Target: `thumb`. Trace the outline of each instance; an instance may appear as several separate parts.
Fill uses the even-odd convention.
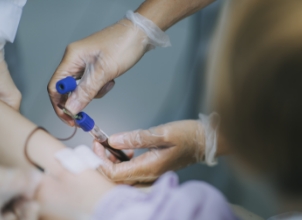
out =
[[[153,151],[149,151],[138,157],[134,158],[129,161],[115,164],[106,157],[105,150],[102,145],[97,142],[94,142],[94,152],[102,159],[104,163],[98,167],[98,171],[103,174],[111,180],[115,182],[127,184],[133,184],[139,182],[150,182],[156,179],[159,175],[159,170],[157,167],[158,164],[162,164],[162,156]]]
[[[90,103],[92,99],[102,97],[106,93],[113,88],[114,84],[111,77],[109,73],[105,74],[105,72],[102,66],[102,62],[95,56],[95,61],[86,63],[85,71],[81,80],[76,89],[72,93],[68,99],[66,103],[66,108],[70,110],[73,114],[77,114],[82,110]]]
[[[14,212],[18,217],[18,219],[29,220],[38,220],[39,218],[39,213],[40,209],[39,204],[34,201],[30,201],[22,200],[21,201],[17,201],[14,205]]]
[[[58,92],[56,88],[56,83],[60,80],[66,78],[67,76],[71,76],[75,78],[81,78],[85,68],[85,64],[78,54],[78,53],[73,52],[73,50],[67,48],[65,52],[64,56],[61,62],[57,68],[51,79],[48,84],[47,88],[50,99],[53,107],[56,113],[63,121],[68,123],[70,126],[74,126],[74,120],[63,112],[59,105],[64,107],[68,98],[68,95],[66,94],[63,95],[59,93]]]

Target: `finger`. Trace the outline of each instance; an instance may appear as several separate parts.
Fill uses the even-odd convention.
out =
[[[130,158],[133,158],[134,154],[134,150],[130,149],[126,149],[128,150],[124,150],[124,151],[128,157],[128,158],[132,159]]]
[[[27,220],[38,220],[39,216],[39,211],[40,209],[38,203],[37,203],[33,201],[28,201],[22,200],[24,201],[17,202],[14,207],[14,212],[18,217],[18,219]]]
[[[57,92],[56,87],[56,83],[60,80],[65,78],[68,76],[72,76],[76,78],[77,78],[81,77],[84,71],[85,67],[85,62],[80,58],[79,54],[80,52],[74,49],[73,50],[73,46],[68,46],[66,50],[62,60],[60,64],[53,75],[47,87],[50,99],[54,109],[56,113],[63,121],[72,126],[74,126],[74,122],[70,117],[63,113],[61,109],[57,106],[60,105],[65,106],[65,104],[68,98],[68,95],[62,95]]]
[[[104,67],[108,65],[100,54],[94,54],[86,58],[85,63],[86,66],[85,71],[81,80],[74,92],[73,91],[66,103],[66,107],[74,114],[76,114],[85,108],[92,99],[97,96],[98,93],[104,85],[111,81],[115,77],[111,76],[111,71],[104,71]],[[114,86],[110,84],[109,88],[111,88]],[[110,69],[109,67],[105,69]]]
[[[105,158],[107,158],[106,150],[105,149],[98,141],[94,141],[93,144],[93,149],[94,153],[102,159]]]
[[[56,95],[52,97],[51,96],[50,92],[49,94],[51,101],[52,104],[55,111],[58,116],[62,121],[70,126],[75,126],[75,124],[74,119],[73,119],[68,115],[63,112],[63,108],[67,99],[67,95]],[[59,98],[59,100],[56,99]]]
[[[0,220],[18,220],[17,216],[13,213],[11,212],[6,212],[2,215],[4,216],[0,216]]]
[[[112,154],[111,153],[108,157],[108,159],[114,163],[116,163],[120,161]]]
[[[115,85],[115,81],[113,80],[111,80],[111,81],[104,85],[94,98],[101,98],[107,94],[114,86]]]
[[[26,173],[19,170],[11,169],[6,169],[0,168],[0,189],[1,195],[7,200],[3,202],[7,202],[11,199],[18,196],[23,196],[27,198],[32,198],[41,180],[41,174],[37,172]]]
[[[132,158],[134,154],[134,150],[124,150],[124,152],[127,156],[127,157],[131,159]],[[110,154],[108,157],[108,159],[112,161],[113,163],[117,163],[121,161],[120,160],[116,158],[113,154]]]
[[[146,130],[137,130],[130,132],[121,133],[110,136],[109,140],[109,144],[113,147],[117,149],[127,149],[146,148],[159,147],[164,146],[168,147],[172,145],[168,140],[167,135],[161,125],[158,127],[153,128]]]
[[[97,155],[99,155],[104,162],[98,169],[102,173],[112,180],[116,182],[120,182],[124,183],[131,184],[138,182],[149,182],[153,181],[158,178],[158,176],[162,174],[162,167],[165,167],[165,157],[169,154],[169,149],[165,149],[149,151],[143,154],[138,157],[134,158],[129,161],[116,164],[112,163],[102,152],[103,148],[99,143],[95,143],[94,149]]]

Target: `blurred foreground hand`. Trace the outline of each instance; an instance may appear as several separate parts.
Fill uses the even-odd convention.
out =
[[[194,163],[203,161],[205,153],[205,135],[203,126],[199,120],[184,120],[170,123],[151,128],[147,130],[138,130],[114,135],[110,137],[109,142],[111,146],[117,149],[133,149],[146,148],[150,150],[137,157],[132,159],[128,162],[118,163],[114,163],[106,157],[105,151],[102,145],[97,142],[94,143],[94,152],[103,159],[105,163],[98,169],[115,182],[121,182],[129,184],[140,182],[148,182],[153,181],[168,170],[176,170],[187,166]]]
[[[19,170],[0,167],[0,208],[1,212],[0,217],[1,220],[15,220],[19,219],[26,220],[37,220],[39,212],[39,207],[37,203],[33,199],[35,193],[42,177],[38,173],[34,173],[24,172]]]

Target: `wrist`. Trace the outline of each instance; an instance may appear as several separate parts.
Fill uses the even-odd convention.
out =
[[[135,13],[129,10],[126,14],[126,18],[132,22],[134,26],[144,32],[147,38],[148,39],[147,44],[154,48],[155,47],[166,47],[171,46],[170,40],[168,35],[157,26],[154,22],[138,13],[137,12]]]
[[[147,0],[141,4],[139,8],[135,11],[154,22],[161,30],[165,31],[179,21],[203,8],[215,0],[189,0],[185,1],[181,0],[168,0],[164,1],[160,0]]]

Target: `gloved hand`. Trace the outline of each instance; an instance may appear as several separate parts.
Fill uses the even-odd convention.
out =
[[[217,122],[214,126],[213,121],[216,115],[208,117],[202,116],[200,120],[191,120],[179,121],[166,124],[151,128],[147,130],[138,130],[114,135],[109,138],[109,144],[116,149],[130,149],[147,148],[150,150],[137,157],[132,159],[128,162],[118,163],[114,163],[107,158],[103,146],[97,142],[94,143],[94,152],[104,160],[104,164],[100,166],[98,170],[114,181],[130,184],[140,182],[149,182],[154,180],[164,173],[169,170],[176,170],[198,162],[204,161],[211,166],[215,164],[214,158],[216,151],[216,134]]]
[[[22,97],[20,92],[15,85],[11,77],[6,63],[4,59],[4,50],[0,48],[0,100],[4,102],[16,110],[19,111],[20,106]]]
[[[29,220],[37,220],[38,218],[39,207],[37,203],[32,200],[41,179],[40,175],[36,173],[28,173],[13,169],[8,169],[0,167],[0,207],[1,212],[0,215],[0,220],[12,220],[16,219]]]
[[[58,103],[64,106],[75,115],[79,112],[94,98],[100,98],[106,94],[114,85],[114,79],[122,74],[132,67],[135,63],[139,61],[146,51],[147,51],[154,45],[169,46],[165,41],[163,45],[155,40],[162,40],[163,32],[150,21],[148,23],[144,17],[136,13],[128,12],[131,14],[126,17],[132,20],[124,19],[115,24],[100,31],[86,38],[71,44],[66,49],[65,54],[61,62],[50,81],[48,87],[49,95],[53,106],[58,116],[73,127],[74,122],[70,117],[63,113],[61,109],[57,107]],[[76,89],[69,98],[65,95],[60,95],[56,90],[55,86],[57,82],[68,76],[72,76],[76,78],[82,78]],[[137,23],[136,20],[145,22]],[[153,30],[151,34],[147,30]]]

